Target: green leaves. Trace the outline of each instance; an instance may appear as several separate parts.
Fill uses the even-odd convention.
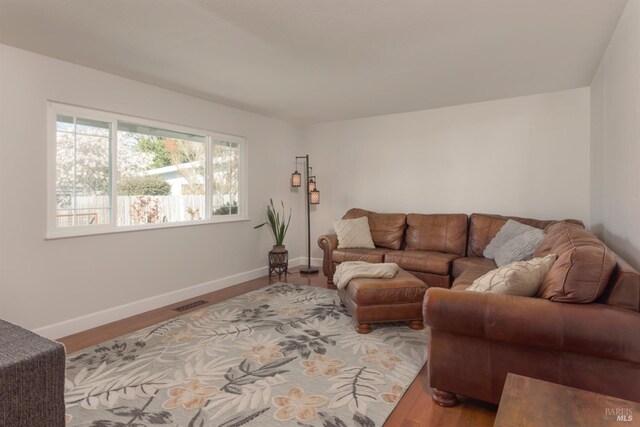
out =
[[[275,239],[276,245],[283,245],[284,239],[289,227],[291,217],[292,209],[290,209],[288,218],[285,223],[285,209],[284,204],[281,200],[282,214],[276,210],[272,199],[270,199],[270,203],[267,207],[267,221],[255,226],[254,229],[260,228],[265,225],[269,225],[271,231]]]
[[[225,375],[225,379],[229,382],[220,389],[226,392],[239,395],[243,393],[241,386],[254,383],[262,378],[271,377],[288,372],[286,369],[277,369],[297,358],[295,356],[281,359],[259,366],[255,361],[244,359],[239,366],[230,368]]]
[[[222,422],[218,427],[239,427],[247,424],[251,421],[258,417],[270,409],[270,407],[266,407],[255,411],[243,411]]]

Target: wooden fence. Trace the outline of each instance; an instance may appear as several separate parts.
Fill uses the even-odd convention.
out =
[[[155,217],[155,215],[143,215],[147,212],[157,203],[158,213],[156,222],[180,222],[203,218],[205,213],[205,195],[170,195],[168,196],[118,196],[117,204],[118,208],[118,225],[134,225],[149,222],[144,219],[150,216]],[[109,196],[82,196],[76,198],[76,209],[57,209],[57,220],[58,226],[66,226],[109,223]],[[136,213],[133,207],[140,204],[141,197],[153,202],[145,208],[140,209],[142,214]],[[224,205],[224,201],[217,201],[219,205]]]

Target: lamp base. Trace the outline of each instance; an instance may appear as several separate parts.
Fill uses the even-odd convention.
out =
[[[300,268],[300,274],[306,275],[311,274],[317,273],[319,272],[319,268],[312,266],[308,267],[304,267]]]

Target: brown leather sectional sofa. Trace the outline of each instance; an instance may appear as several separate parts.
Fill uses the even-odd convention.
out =
[[[352,208],[344,217],[351,218],[368,215],[376,249],[338,249],[335,235],[320,236],[318,243],[324,251],[323,269],[330,281],[337,264],[344,261],[395,262],[421,279],[429,286],[424,302],[425,323],[431,327],[432,336],[429,351],[429,374],[434,400],[443,406],[456,404],[456,393],[496,404],[499,402],[507,373],[511,372],[626,399],[640,402],[640,274],[608,248],[577,220],[545,221],[510,217],[520,222],[545,230],[546,237],[536,250],[536,257],[556,252],[558,259],[545,279],[538,298],[532,298],[463,291],[477,278],[496,267],[494,262],[482,256],[483,250],[509,218],[497,215],[473,214],[467,219],[466,215],[429,215],[379,214]]]
[[[335,234],[321,235],[318,240],[318,245],[324,250],[323,269],[329,283],[333,283],[333,276],[336,266],[344,261],[393,262],[422,280],[430,287],[450,288],[455,279],[469,284],[482,274],[496,268],[496,264],[482,255],[486,246],[509,218],[542,229],[559,221],[541,221],[532,219],[475,213],[469,216],[465,214],[397,214],[377,213],[355,208],[349,210],[342,219],[350,219],[367,216],[376,249],[338,249],[338,240]],[[581,226],[581,221],[571,220],[564,220]]]

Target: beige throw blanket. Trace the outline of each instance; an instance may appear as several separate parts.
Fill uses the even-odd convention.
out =
[[[344,289],[350,281],[355,278],[393,278],[397,273],[399,268],[397,264],[393,263],[371,263],[360,261],[351,261],[347,262],[344,262],[338,265],[334,274],[333,280],[338,289]]]

